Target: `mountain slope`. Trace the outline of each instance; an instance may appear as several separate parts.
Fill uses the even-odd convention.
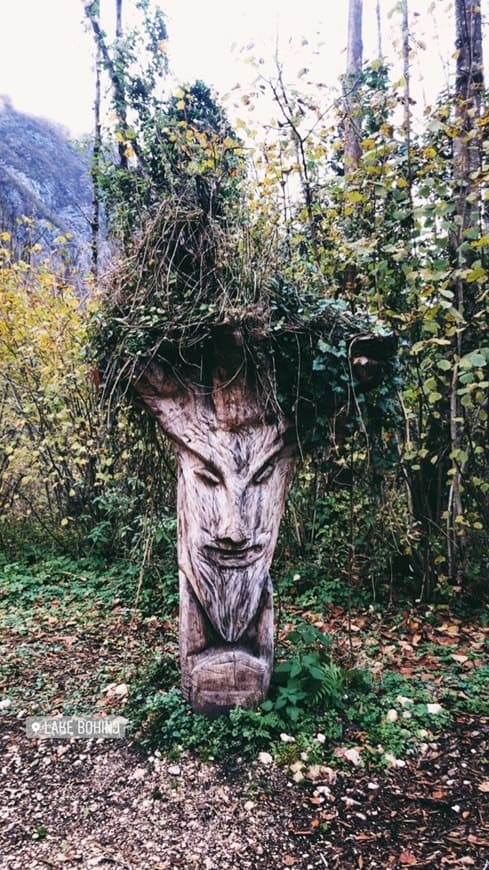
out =
[[[49,250],[55,237],[70,234],[69,249],[70,257],[75,261],[86,260],[90,235],[91,200],[90,157],[88,151],[76,147],[69,139],[65,130],[49,121],[17,112],[7,98],[0,96],[0,230],[12,233],[14,250],[18,253],[31,241],[41,241],[44,248]],[[31,218],[33,222],[22,221],[23,217]]]

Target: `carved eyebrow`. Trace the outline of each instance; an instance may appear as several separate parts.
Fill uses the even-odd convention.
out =
[[[199,476],[204,477],[208,475],[216,479],[217,482],[223,482],[224,478],[221,472],[214,464],[207,460],[206,461],[202,460],[202,467],[195,469],[195,473]],[[201,458],[198,454],[194,454],[200,459]]]
[[[225,474],[218,466],[206,457],[198,450],[191,446],[182,439],[178,439],[174,438],[173,440],[179,448],[193,455],[203,466],[202,471],[207,471],[214,476],[218,477],[222,482],[225,478]]]
[[[267,467],[272,465],[278,458],[285,448],[285,445],[281,444],[281,445],[270,453],[263,462],[261,462],[259,466],[253,470],[248,479],[252,481],[257,478],[264,472]]]
[[[199,450],[185,442],[183,438],[179,438],[173,437],[172,439],[179,448],[190,453],[203,464],[203,471],[208,470],[209,473],[217,477],[223,482],[226,480],[226,473],[217,465],[206,457]],[[249,484],[256,477],[265,470],[265,467],[278,459],[280,455],[288,449],[288,445],[280,441],[278,446],[273,446],[268,454],[260,464],[253,467],[246,479],[245,486]]]

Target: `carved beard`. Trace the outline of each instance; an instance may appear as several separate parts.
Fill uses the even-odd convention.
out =
[[[200,603],[212,624],[219,634],[226,642],[235,643],[241,638],[257,613],[264,587],[268,578],[268,570],[263,556],[246,568],[214,566],[210,561],[188,553],[192,576],[188,578]]]

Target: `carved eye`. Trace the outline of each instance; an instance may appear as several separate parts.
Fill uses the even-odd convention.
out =
[[[218,472],[208,467],[202,467],[195,471],[196,476],[201,480],[207,485],[211,487],[218,486],[221,482],[221,478]]]
[[[266,482],[271,476],[273,472],[275,467],[274,463],[270,462],[262,467],[253,478],[253,484],[260,484]]]

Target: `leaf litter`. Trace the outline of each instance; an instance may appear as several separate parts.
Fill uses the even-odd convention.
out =
[[[60,612],[55,620],[38,619],[26,637],[25,623],[9,621],[2,634],[3,676],[0,680],[0,858],[9,870],[52,867],[179,868],[231,869],[288,867],[315,868],[489,868],[489,831],[487,813],[489,786],[489,717],[454,709],[449,727],[438,728],[435,738],[401,761],[393,755],[384,770],[371,770],[366,759],[366,735],[345,733],[343,743],[331,749],[339,767],[298,761],[295,770],[275,765],[270,752],[250,763],[238,758],[205,762],[184,751],[174,760],[136,748],[130,740],[66,741],[26,739],[23,720],[28,713],[52,714],[87,709],[111,713],[123,711],[130,676],[155,647],[176,648],[175,628],[167,621],[127,613],[117,605],[106,615],[95,609],[88,620]],[[444,689],[448,655],[451,674],[468,674],[482,662],[487,630],[478,624],[454,620],[448,609],[430,613],[430,622],[420,613],[378,615],[376,625],[371,613],[359,611],[353,618],[355,655],[376,667],[376,673],[411,671]],[[301,614],[332,636],[339,656],[349,657],[347,613],[333,606],[327,615]],[[412,708],[412,698],[399,694],[395,707],[399,717]],[[442,704],[432,697],[433,716]],[[454,704],[463,690],[453,689]]]

